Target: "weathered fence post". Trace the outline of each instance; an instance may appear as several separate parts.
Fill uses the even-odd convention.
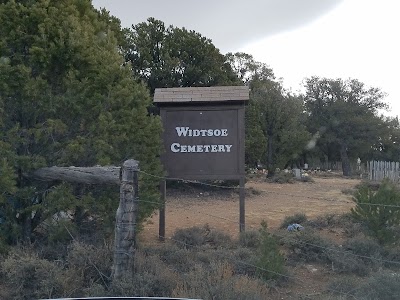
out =
[[[139,169],[137,161],[131,159],[124,162],[121,169],[120,200],[116,215],[114,255],[113,272],[113,279],[118,279],[125,275],[133,275],[134,258],[136,243],[136,223],[138,207],[138,173]]]

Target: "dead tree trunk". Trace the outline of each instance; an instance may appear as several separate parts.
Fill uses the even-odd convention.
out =
[[[136,239],[136,216],[138,208],[138,203],[137,199],[138,195],[138,162],[134,160],[126,160],[123,165],[121,171],[120,200],[116,215],[115,236],[113,272],[113,279],[118,279],[124,276],[133,274],[134,259]]]

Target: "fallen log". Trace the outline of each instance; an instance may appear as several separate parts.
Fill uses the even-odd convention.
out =
[[[73,166],[69,167],[60,167],[54,166],[52,167],[47,167],[36,170],[29,176],[37,180],[46,181],[53,181],[57,180],[69,182],[73,183],[92,184],[120,184],[120,172],[121,168],[114,166],[108,166],[100,167],[102,166],[90,167],[77,167]]]

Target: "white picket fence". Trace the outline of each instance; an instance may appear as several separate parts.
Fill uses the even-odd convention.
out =
[[[376,181],[380,181],[386,178],[395,183],[398,183],[400,178],[400,163],[398,162],[375,161],[371,161],[367,163],[368,176],[370,180]]]

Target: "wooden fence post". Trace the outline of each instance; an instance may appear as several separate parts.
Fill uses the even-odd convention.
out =
[[[136,224],[138,205],[138,173],[139,169],[137,161],[132,159],[124,162],[121,169],[120,200],[116,215],[114,255],[113,270],[113,279],[117,279],[126,276],[133,275],[134,257],[136,245]]]

